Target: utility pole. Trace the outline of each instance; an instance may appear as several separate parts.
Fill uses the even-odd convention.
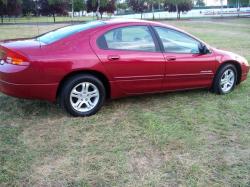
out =
[[[74,13],[74,0],[72,0],[72,19],[73,21]]]
[[[223,0],[220,0],[221,6],[221,17],[223,17]]]
[[[239,18],[240,12],[240,0],[238,0],[237,8],[238,16]]]

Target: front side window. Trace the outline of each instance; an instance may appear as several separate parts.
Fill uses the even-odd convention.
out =
[[[156,51],[156,49],[155,44],[149,29],[147,26],[131,26],[127,27],[123,27],[111,30],[105,34],[100,38],[99,39],[98,43],[99,47],[104,49],[125,50],[148,51]],[[102,44],[105,43],[105,45]]]
[[[155,27],[155,29],[159,36],[163,44],[163,45],[165,52],[174,53],[188,53],[195,54],[199,53],[199,48],[200,42],[185,34],[171,29],[160,27]]]

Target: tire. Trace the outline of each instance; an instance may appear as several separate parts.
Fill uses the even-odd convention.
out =
[[[225,64],[219,69],[215,77],[213,86],[213,90],[215,93],[222,94],[227,94],[231,92],[235,87],[237,80],[237,71],[235,66],[231,64]]]
[[[93,115],[100,110],[100,109],[103,105],[106,97],[106,93],[105,88],[103,84],[99,79],[92,75],[88,74],[83,74],[81,75],[76,75],[67,80],[64,84],[59,97],[59,101],[61,106],[70,114],[75,117],[79,117],[79,116],[83,117]]]

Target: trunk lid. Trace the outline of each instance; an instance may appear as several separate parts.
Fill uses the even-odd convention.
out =
[[[5,48],[12,51],[19,53],[28,57],[36,54],[40,51],[41,47],[45,44],[33,38],[31,39],[21,39],[9,40],[5,40],[0,42],[0,50],[2,47],[2,51]],[[1,53],[0,55],[2,55]]]

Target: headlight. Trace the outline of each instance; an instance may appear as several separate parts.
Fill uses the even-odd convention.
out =
[[[243,63],[248,66],[249,65],[247,59],[241,56],[236,56],[236,60],[242,63]]]
[[[249,66],[249,64],[247,60],[247,58],[246,60],[243,56],[242,61],[245,65]]]

